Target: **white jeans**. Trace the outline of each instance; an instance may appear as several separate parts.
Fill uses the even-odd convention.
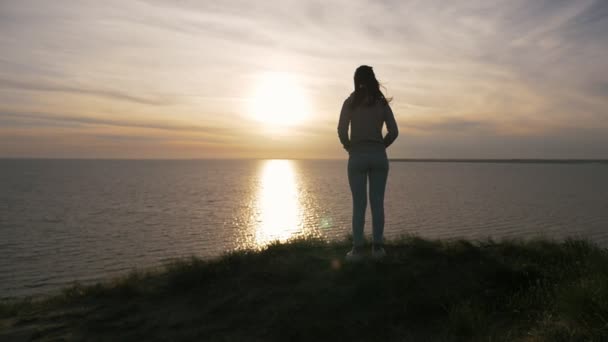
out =
[[[369,177],[369,196],[372,218],[372,235],[374,244],[383,244],[384,220],[384,197],[389,167],[388,159],[385,151],[371,152],[356,152],[352,151],[350,155],[348,163],[348,176],[353,202],[352,228],[353,236],[353,246],[358,247],[364,244],[364,231],[365,215],[367,204],[367,181]]]

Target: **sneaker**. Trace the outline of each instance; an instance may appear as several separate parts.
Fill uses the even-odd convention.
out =
[[[372,258],[378,260],[383,258],[386,257],[386,252],[383,247],[373,247],[372,250]]]
[[[364,255],[361,249],[359,248],[354,247],[347,253],[345,258],[347,262],[355,262],[362,261],[364,257]]]

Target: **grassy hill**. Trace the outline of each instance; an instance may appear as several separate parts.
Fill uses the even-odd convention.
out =
[[[608,252],[588,242],[576,240],[554,242],[542,240],[522,241],[505,241],[425,240],[414,236],[387,243],[388,257],[380,262],[369,260],[353,264],[344,262],[344,254],[349,248],[349,241],[330,243],[314,239],[295,240],[284,244],[273,244],[262,250],[233,252],[209,262],[194,258],[175,262],[161,269],[134,272],[122,278],[91,286],[75,285],[54,296],[41,299],[20,299],[0,304],[0,341],[54,340],[161,341],[434,341],[601,341],[608,340]]]

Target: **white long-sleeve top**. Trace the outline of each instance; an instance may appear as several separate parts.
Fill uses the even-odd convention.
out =
[[[370,105],[360,105],[353,109],[352,102],[355,96],[351,94],[344,102],[342,108],[337,129],[339,138],[345,149],[350,152],[355,151],[366,151],[383,150],[394,142],[398,135],[398,127],[391,108],[389,104],[377,103]],[[382,129],[386,123],[387,133],[383,138]],[[350,127],[350,138],[348,133],[349,125]]]

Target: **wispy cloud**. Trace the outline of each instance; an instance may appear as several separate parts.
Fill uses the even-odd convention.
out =
[[[0,120],[25,123],[10,113],[30,113],[26,119],[39,125],[100,125],[146,129],[159,129],[180,133],[179,141],[223,143],[222,154],[245,148],[237,140],[251,140],[250,146],[273,153],[278,135],[274,139],[246,118],[246,105],[258,73],[269,70],[290,71],[299,78],[315,109],[311,121],[280,136],[285,146],[300,146],[308,155],[340,156],[342,152],[336,140],[334,127],[342,100],[351,90],[353,69],[360,64],[372,64],[394,100],[393,107],[402,130],[410,133],[390,151],[396,156],[458,153],[507,155],[510,148],[523,156],[561,150],[605,152],[599,145],[607,131],[608,49],[604,33],[608,32],[608,2],[601,0],[557,1],[553,0],[469,1],[450,2],[436,1],[309,0],[263,1],[230,0],[218,2],[149,0],[136,2],[78,2],[59,0],[52,3],[27,0],[17,2],[0,2],[0,43],[4,49],[0,61]],[[96,99],[81,115],[82,104],[48,100],[53,94]],[[72,113],[46,117],[32,112],[42,108],[44,113]],[[481,152],[476,142],[482,138],[489,151]],[[585,133],[585,143],[571,138]]]
[[[56,125],[65,125],[69,126],[80,125],[87,125],[106,126],[128,128],[138,128],[182,132],[189,132],[221,136],[229,136],[232,131],[229,127],[208,126],[204,126],[192,124],[182,124],[167,122],[158,122],[154,120],[142,120],[120,119],[122,120],[97,117],[92,117],[42,113],[19,113],[0,111],[0,122],[8,118],[14,122],[25,121],[31,124],[36,121],[39,125],[44,125],[48,123],[52,123]]]
[[[149,98],[137,96],[116,90],[102,89],[91,89],[84,86],[52,84],[40,81],[32,82],[27,82],[15,80],[4,79],[0,78],[0,88],[8,88],[31,91],[56,92],[60,92],[71,93],[104,97],[113,100],[127,101],[145,105],[153,105],[158,106],[172,104],[168,99],[158,98]]]

